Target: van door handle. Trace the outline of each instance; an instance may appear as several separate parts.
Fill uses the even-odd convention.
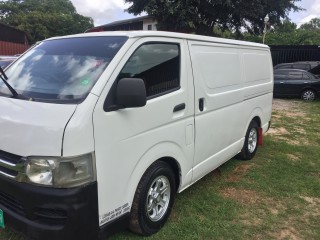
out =
[[[173,112],[177,112],[182,110],[186,108],[186,104],[185,103],[181,103],[181,104],[175,106],[173,110]]]
[[[280,82],[280,84],[284,84],[284,82]]]
[[[204,109],[204,98],[200,98],[199,101],[199,110],[202,112]]]

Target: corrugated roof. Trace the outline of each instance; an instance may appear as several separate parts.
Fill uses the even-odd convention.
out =
[[[129,19],[121,20],[112,22],[107,24],[94,27],[93,29],[103,27],[109,27],[116,26],[120,25],[125,24],[136,22],[146,19],[150,18],[151,20],[153,17],[146,15],[148,16],[143,16]]]
[[[11,42],[23,44],[26,43],[26,33],[22,31],[11,26],[10,26],[0,23],[0,41]]]
[[[8,25],[1,23],[0,22],[1,27],[8,28],[12,30],[13,30],[24,33],[25,35],[25,32],[23,31]]]

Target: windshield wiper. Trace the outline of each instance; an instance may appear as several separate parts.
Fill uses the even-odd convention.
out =
[[[12,94],[14,98],[19,99],[27,100],[31,101],[33,100],[32,98],[28,98],[20,94],[7,82],[8,78],[3,70],[1,66],[0,67],[0,77],[1,79],[8,88]]]

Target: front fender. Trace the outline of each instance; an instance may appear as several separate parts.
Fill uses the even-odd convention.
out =
[[[156,161],[162,158],[171,158],[175,159],[179,166],[180,170],[180,188],[187,184],[190,184],[192,173],[192,161],[190,164],[186,163],[187,159],[183,151],[179,145],[173,142],[161,142],[151,147],[142,155],[140,159],[135,166],[129,179],[128,185],[128,196],[132,203],[134,195],[140,180],[148,167]]]

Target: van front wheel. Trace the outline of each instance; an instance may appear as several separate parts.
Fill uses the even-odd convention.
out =
[[[175,177],[172,169],[166,162],[159,161],[151,165],[146,171],[139,183],[135,194],[130,215],[130,231],[147,236],[155,233],[161,229],[169,216],[174,200],[176,187],[175,184]]]
[[[251,123],[250,123],[246,133],[244,145],[241,151],[236,157],[237,158],[243,160],[251,160],[254,156],[257,150],[258,142],[259,137],[258,124],[255,122],[257,121],[251,121]]]

